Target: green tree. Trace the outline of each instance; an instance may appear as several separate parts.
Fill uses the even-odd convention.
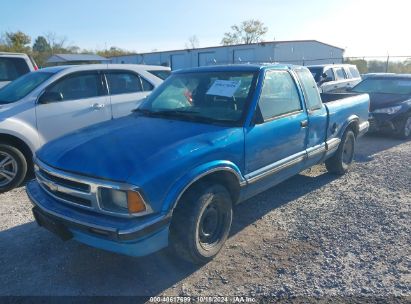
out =
[[[356,65],[360,73],[363,74],[368,73],[368,70],[367,61],[363,59],[355,59],[345,58],[344,61],[344,63]]]
[[[38,36],[35,41],[32,48],[34,52],[50,52],[50,48],[51,49],[49,44],[44,36]]]
[[[226,32],[221,42],[222,45],[245,44],[257,43],[262,41],[263,36],[267,33],[268,29],[262,22],[258,20],[251,19],[242,22],[241,24],[231,26],[231,32]]]
[[[26,52],[26,53],[30,51],[30,46],[27,45],[30,44],[31,40],[30,36],[20,31],[16,31],[18,32],[6,32],[3,39],[5,43],[3,46],[3,50],[11,52]]]
[[[113,46],[108,49],[102,50],[98,50],[96,53],[96,54],[101,56],[106,57],[120,56],[130,54],[135,52],[128,51],[114,46]]]

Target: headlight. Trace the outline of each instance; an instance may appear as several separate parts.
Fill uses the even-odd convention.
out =
[[[99,201],[101,208],[107,211],[115,212],[132,214],[147,211],[146,205],[142,197],[139,192],[131,190],[117,190],[109,188],[99,188]]]
[[[394,114],[399,111],[402,107],[400,106],[393,106],[393,107],[378,109],[373,111],[373,113],[377,113],[390,114]]]

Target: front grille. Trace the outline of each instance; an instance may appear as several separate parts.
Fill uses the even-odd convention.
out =
[[[96,198],[95,194],[91,192],[91,188],[90,184],[70,178],[52,171],[36,166],[35,174],[39,183],[45,191],[49,193],[50,195],[63,202],[82,207],[93,208],[93,202]]]
[[[92,204],[90,200],[79,197],[69,194],[62,192],[56,191],[51,189],[48,185],[43,183],[43,187],[50,193],[51,193],[55,196],[60,199],[68,202],[72,202],[78,204],[89,207],[92,207]]]
[[[85,192],[89,192],[90,190],[90,185],[79,182],[74,181],[62,178],[51,174],[42,169],[38,169],[41,175],[49,180],[59,184],[73,189]]]
[[[125,191],[129,190],[136,191],[136,186],[125,183],[119,182],[102,180],[75,174],[69,172],[54,168],[44,163],[37,159],[35,159],[35,172],[38,183],[47,194],[55,199],[73,207],[86,209],[90,211],[107,214],[112,216],[125,217],[135,217],[144,216],[153,212],[149,205],[146,205],[146,211],[133,214],[129,214],[128,211],[124,212],[116,212],[102,208],[103,204],[101,205],[99,193],[101,188],[110,188]]]

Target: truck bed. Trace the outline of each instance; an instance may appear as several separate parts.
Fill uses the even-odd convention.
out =
[[[360,124],[368,120],[369,110],[369,98],[368,94],[348,93],[323,93],[321,97],[329,113],[329,118],[327,132],[327,139],[336,138],[341,138],[343,130],[344,130],[347,123],[353,119],[358,121],[359,125]]]
[[[362,95],[362,93],[346,92],[342,93],[320,93],[321,98],[324,104],[332,101],[336,101],[337,100],[355,96]]]

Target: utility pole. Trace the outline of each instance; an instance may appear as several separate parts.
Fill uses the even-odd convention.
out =
[[[389,59],[390,55],[389,57],[389,54],[387,54],[386,68],[385,72],[388,73]]]

